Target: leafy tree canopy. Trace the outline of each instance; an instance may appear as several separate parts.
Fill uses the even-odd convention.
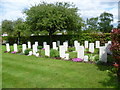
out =
[[[13,22],[10,20],[3,20],[2,23],[2,33],[8,32],[7,33],[7,34],[11,34],[13,31]]]
[[[77,13],[78,9],[72,4],[66,3],[58,2],[54,4],[48,4],[44,2],[38,5],[33,6],[29,9],[25,11],[25,12],[27,16],[26,20],[28,24],[29,26],[30,24],[30,29],[33,31],[39,30],[40,31],[46,30],[50,33],[48,34],[51,35],[58,30],[62,31],[63,30],[74,30],[78,31],[78,29],[82,28],[80,27],[82,20]]]
[[[113,27],[114,26],[110,23],[113,21],[113,15],[109,13],[105,12],[101,14],[99,18],[100,22],[99,23],[99,27],[100,31],[105,32],[103,33],[107,33],[111,32],[111,31]]]

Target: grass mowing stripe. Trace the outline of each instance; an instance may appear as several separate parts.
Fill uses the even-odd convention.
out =
[[[80,73],[76,73],[74,74],[73,73],[74,77],[69,77],[69,73],[66,79],[65,75],[63,75],[64,79],[67,81],[71,81],[70,78],[73,79],[71,78],[77,79],[80,81],[78,82],[82,81],[83,82],[84,78],[83,79],[83,81],[82,78],[80,77],[76,77],[75,75],[78,75]],[[38,71],[34,70],[33,71],[37,72]],[[25,70],[19,69],[23,71],[22,72]],[[50,75],[50,72],[47,74]],[[29,66],[25,67],[28,68],[28,67]],[[44,73],[41,74],[44,75]],[[75,82],[77,82],[76,79]],[[12,71],[14,70],[9,70]],[[81,74],[83,75],[82,72]],[[14,68],[13,66],[12,68]],[[17,69],[16,71],[18,71]],[[80,78],[81,80],[79,80]],[[15,63],[15,65],[16,65],[16,64]],[[18,67],[19,67],[19,66],[18,65]],[[10,68],[9,67],[9,69],[10,69]],[[23,69],[24,69],[24,68],[23,67]],[[29,71],[29,70],[28,69],[28,71]],[[31,70],[31,71],[32,71],[33,70]],[[64,74],[64,73],[63,72],[63,74]],[[55,75],[54,74],[54,76],[55,76]],[[34,77],[35,77],[35,76],[34,75]],[[41,76],[40,75],[40,77],[41,77]],[[59,77],[58,76],[58,78],[59,78]],[[63,80],[62,79],[62,81],[63,81]],[[74,82],[74,81],[73,80],[73,82]]]
[[[20,88],[29,87],[34,87],[35,84],[33,84],[33,81],[28,78],[30,77],[18,77],[16,76],[12,73],[3,72],[3,77],[4,75],[3,80],[4,81],[3,84],[3,88],[11,87],[12,89],[12,87],[16,88],[20,86],[24,86]],[[9,83],[7,85],[5,83]],[[13,79],[13,77],[14,77],[14,78]],[[8,80],[9,80],[9,81],[8,82]]]
[[[106,67],[102,66],[98,66],[93,64],[82,63],[76,62],[66,61],[58,60],[47,58],[38,58],[34,56],[29,56],[6,53],[3,53],[2,59],[3,57],[3,87],[9,88],[13,87],[14,88],[36,88],[36,87],[39,88],[97,88],[116,87],[116,86],[115,80],[111,78],[108,74],[109,73],[105,71]],[[104,68],[102,70],[98,69],[100,68]],[[110,79],[111,80],[113,81],[111,83]],[[110,85],[107,84],[109,83]],[[111,84],[114,83],[115,83],[115,84]]]

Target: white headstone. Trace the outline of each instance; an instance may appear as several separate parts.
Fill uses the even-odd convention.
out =
[[[69,54],[67,52],[65,55],[65,60],[69,60]]]
[[[61,58],[65,58],[65,47],[63,46],[59,46],[59,54]]]
[[[100,46],[100,41],[96,41],[96,48],[99,48]]]
[[[84,42],[85,48],[88,48],[88,41],[86,41]]]
[[[39,53],[35,53],[37,54],[34,56],[39,57]]]
[[[79,41],[74,41],[74,47],[76,47],[78,42]]]
[[[89,52],[94,53],[94,43],[89,43]]]
[[[100,47],[99,50],[99,60],[103,62],[107,62],[107,56],[106,47]]]
[[[27,48],[26,44],[22,44],[22,52],[25,53],[25,51]]]
[[[14,51],[17,52],[18,52],[17,45],[18,44],[14,44]]]
[[[80,45],[80,43],[77,43],[75,49],[77,52]]]
[[[56,42],[52,42],[53,48],[53,49],[57,50],[58,49],[57,46]]]
[[[28,48],[32,49],[31,48],[31,42],[28,42]]]
[[[29,51],[28,57],[29,56],[31,56],[33,54],[32,51]]]
[[[110,41],[108,41],[108,44],[112,44],[112,42]]]
[[[43,42],[43,47],[44,49],[46,44],[47,46],[47,42]]]
[[[57,41],[57,45],[59,48],[60,44],[60,41]]]
[[[9,52],[10,51],[10,47],[8,42],[6,45],[6,51]]]
[[[84,57],[84,61],[88,61],[88,56],[86,54]]]
[[[33,44],[35,45],[32,45],[33,51],[33,55],[36,55],[37,49],[37,45]]]
[[[77,58],[84,59],[84,46],[79,46],[77,52]]]
[[[49,45],[45,45],[45,56],[50,56],[50,46]]]
[[[35,45],[38,46],[38,42],[35,42]]]
[[[63,42],[63,46],[65,47],[65,51],[69,50],[68,49],[68,42]]]
[[[77,51],[79,46],[80,46],[80,43],[78,41],[74,41],[75,51]]]

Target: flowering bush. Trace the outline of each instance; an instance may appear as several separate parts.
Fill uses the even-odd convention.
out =
[[[13,54],[14,54],[17,52],[15,51],[10,52]]]
[[[110,48],[113,54],[113,56],[116,60],[116,61],[120,66],[120,29],[113,29],[111,33],[112,40],[112,44],[111,48]]]
[[[80,58],[73,58],[72,61],[77,62],[82,62],[84,60]]]
[[[111,33],[112,41],[112,43],[111,48],[110,48],[113,54],[114,59],[115,57],[116,63],[114,65],[115,67],[119,67],[118,68],[117,74],[119,82],[120,82],[120,29],[113,29]]]
[[[45,50],[45,48],[42,48],[42,50]]]

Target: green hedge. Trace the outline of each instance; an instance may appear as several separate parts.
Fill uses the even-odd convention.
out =
[[[90,42],[94,42],[98,40],[101,41],[101,45],[102,45],[108,41],[112,39],[111,38],[110,33],[98,34],[86,33],[82,33],[84,34],[76,35],[53,35],[52,38],[53,36],[52,40],[55,41],[60,41],[61,45],[64,41],[68,41],[70,46],[73,46],[74,40],[77,40],[81,43],[79,44],[83,44],[85,40],[88,40]],[[41,46],[43,45],[43,42],[47,42],[49,45],[50,40],[49,36],[45,35],[47,36],[37,36],[23,37],[20,38],[20,44],[24,44],[28,42],[29,40],[33,45],[35,41],[38,41]],[[11,44],[9,45],[15,44],[13,43],[17,43],[17,37],[16,37],[6,36],[8,37],[3,37],[2,40],[4,40],[9,43]]]

